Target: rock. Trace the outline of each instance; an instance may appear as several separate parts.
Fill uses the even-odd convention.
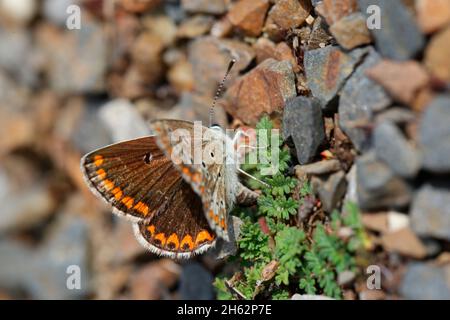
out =
[[[116,219],[114,231],[112,235],[113,241],[115,243],[114,256],[114,263],[121,264],[130,261],[136,257],[147,252],[145,248],[138,243],[135,236],[130,223],[124,219]]]
[[[360,157],[356,160],[357,174],[358,204],[362,210],[374,210],[386,208],[397,208],[406,206],[410,201],[412,196],[410,187],[401,179],[392,172],[387,165],[377,160],[373,152],[369,152]]]
[[[171,67],[167,74],[168,79],[170,83],[178,93],[192,91],[194,86],[194,80],[192,67],[191,63],[184,58],[181,58],[176,61]]]
[[[397,101],[406,104],[411,104],[420,90],[427,86],[430,80],[429,76],[424,68],[417,61],[410,61],[400,62],[389,60],[384,60],[366,71],[366,74],[373,80],[380,84]]]
[[[254,47],[256,55],[256,60],[258,64],[262,62],[267,59],[272,58],[276,60],[281,61],[285,60],[291,62],[291,64],[295,73],[300,72],[300,68],[294,55],[291,48],[285,42],[281,42],[277,44],[266,38],[262,37],[255,42]]]
[[[327,296],[321,295],[312,295],[302,294],[304,295],[298,294],[294,294],[291,298],[291,300],[336,300],[332,298]]]
[[[354,272],[352,271],[347,270],[347,271],[340,272],[338,275],[338,284],[342,286],[348,285],[349,284],[353,282],[356,276]]]
[[[427,236],[450,240],[450,189],[448,185],[431,184],[427,184],[420,188],[414,198],[410,211],[412,229],[421,236]]]
[[[369,19],[371,14],[367,12],[367,8],[372,5],[377,5],[380,9],[381,28],[372,28],[371,33],[375,40],[376,46],[378,50],[384,57],[395,60],[407,60],[416,56],[422,49],[425,43],[424,37],[420,31],[411,12],[405,6],[401,1],[381,0],[358,0],[361,12]]]
[[[150,53],[155,56],[155,50],[159,61],[161,55],[161,51],[165,48],[175,44],[177,33],[177,26],[173,20],[169,17],[165,15],[161,14],[152,14],[144,16],[142,21],[142,25],[147,32],[155,37],[153,41],[155,42],[151,44],[156,47],[157,51],[155,48],[150,48]],[[191,18],[195,21],[197,16]],[[186,21],[193,21],[190,19],[186,19]],[[150,60],[156,60],[155,58],[150,58]],[[164,48],[157,48],[161,45]],[[149,56],[144,58],[149,59]],[[204,16],[198,15],[201,17],[206,17]]]
[[[362,300],[384,300],[386,299],[386,295],[384,291],[380,290],[373,290],[367,289],[360,292],[359,293],[359,299]]]
[[[105,77],[107,65],[107,44],[105,31],[101,24],[87,19],[81,21],[83,28],[80,30],[72,30],[66,33],[47,25],[42,26],[37,31],[37,40],[39,48],[47,65],[48,78],[51,88],[57,92],[63,94],[68,92],[75,93],[100,93],[104,91],[105,87]]]
[[[336,209],[339,202],[341,201],[345,194],[347,185],[347,182],[345,178],[345,174],[342,170],[338,172],[333,174],[328,177],[313,177],[311,181],[314,189],[316,189],[322,204],[323,209],[327,212],[331,212]]]
[[[215,22],[212,27],[211,30],[211,35],[218,38],[223,38],[229,35],[230,35],[231,32],[233,28],[233,26],[229,20],[227,16],[226,16],[221,19]]]
[[[450,59],[447,58],[450,56],[450,27],[447,28],[435,35],[431,40],[428,45],[425,53],[425,57],[424,61],[425,65],[433,75],[442,81],[446,82],[450,82]]]
[[[0,0],[0,11],[8,17],[12,19],[20,24],[27,24],[33,19],[36,14],[38,10],[38,3],[33,0]]]
[[[415,2],[415,6],[417,13],[417,17],[418,23],[421,29],[425,33],[431,33],[437,31],[445,26],[450,23],[450,2],[446,0],[419,0]]]
[[[448,275],[450,272],[450,266],[447,265],[442,267],[434,266],[433,264],[416,262],[413,262],[408,264],[407,268],[399,289],[401,294],[405,299],[416,300],[446,300],[450,299],[450,281]]]
[[[346,176],[347,182],[347,190],[346,194],[344,198],[344,203],[350,202],[355,203],[359,202],[358,201],[357,182],[357,176],[356,165],[352,165]]]
[[[285,108],[283,116],[283,136],[285,140],[291,137],[296,149],[297,158],[300,164],[305,164],[309,162],[315,157],[320,146],[325,139],[324,124],[322,116],[321,105],[319,101],[315,99],[308,98],[301,96],[299,96],[288,102]]]
[[[399,125],[403,125],[415,121],[416,117],[414,113],[408,108],[396,107],[392,107],[376,115],[375,122],[377,124],[385,122],[390,122]]]
[[[99,116],[101,120],[109,130],[114,142],[116,142],[134,139],[140,137],[147,136],[151,134],[149,127],[146,122],[130,102],[124,99],[116,99],[102,106],[99,111]]]
[[[295,170],[298,177],[306,175],[320,175],[332,173],[337,171],[341,169],[341,166],[339,160],[333,159],[331,160],[324,160],[309,164],[305,165],[299,165],[295,166]]]
[[[416,176],[421,166],[421,157],[417,149],[405,137],[398,127],[392,123],[387,121],[376,125],[373,134],[374,147],[377,158],[381,160],[391,168],[394,173],[406,178],[412,178]]]
[[[189,44],[188,51],[188,60],[192,65],[193,75],[195,80],[194,87],[197,93],[213,97],[215,94],[219,83],[222,81],[230,61],[235,58],[237,61],[230,73],[225,85],[228,86],[234,82],[241,71],[245,69],[255,57],[254,51],[250,46],[235,40],[223,40],[207,36],[198,38]]]
[[[366,127],[372,122],[374,112],[380,111],[391,105],[391,100],[383,88],[367,77],[365,73],[371,67],[379,63],[381,57],[372,48],[365,60],[356,70],[346,83],[342,90],[339,105],[339,123],[341,128],[353,143],[356,149],[360,151],[368,150],[370,146],[370,140],[369,133]]]
[[[122,6],[125,10],[130,12],[133,13],[142,13],[150,10],[154,8],[160,4],[162,0],[121,0],[120,2]]]
[[[198,37],[207,33],[211,28],[214,20],[211,16],[197,15],[182,22],[177,31],[177,38],[193,38]]]
[[[180,280],[179,289],[180,299],[187,300],[209,300],[214,299],[215,294],[212,285],[214,279],[210,272],[197,262],[191,262],[184,265],[181,273]]]
[[[364,15],[360,13],[354,13],[347,16],[334,23],[330,28],[330,32],[336,39],[340,46],[345,49],[350,50],[363,45],[371,43],[372,41],[370,33],[366,25],[366,19]]]
[[[426,109],[423,115],[419,130],[419,139],[422,149],[424,157],[423,160],[423,167],[428,170],[438,173],[446,173],[450,172],[450,149],[450,141],[448,138],[450,134],[450,127],[448,126],[450,119],[450,95],[441,95],[436,97]]]
[[[275,39],[279,39],[288,31],[294,29],[304,23],[308,17],[312,8],[309,0],[278,0],[270,10],[263,30],[268,33],[271,38]]]
[[[247,124],[255,124],[264,113],[269,114],[277,111],[281,111],[287,101],[296,96],[295,79],[290,62],[286,61],[277,61],[273,59],[267,59],[251,71],[236,81],[228,90],[225,97],[227,102],[225,106],[226,110],[232,115]]]
[[[412,258],[421,259],[427,256],[427,252],[426,248],[417,236],[408,228],[404,228],[400,230],[390,233],[382,234],[381,241],[384,248],[389,252],[395,252],[405,256],[414,257]]]
[[[387,213],[366,213],[361,216],[362,223],[366,228],[374,231],[379,232],[384,234],[389,232]]]
[[[387,213],[387,217],[388,231],[391,232],[395,232],[401,230],[405,228],[409,228],[410,224],[410,217],[406,214],[394,211],[390,211]]]
[[[226,0],[181,0],[182,6],[186,11],[194,13],[204,13],[209,14],[220,15],[225,13],[227,9]]]
[[[57,201],[49,187],[48,183],[41,182],[14,192],[12,190],[0,193],[0,200],[5,202],[0,214],[0,233],[7,231],[25,229],[35,225],[41,222],[50,216],[57,205]],[[9,187],[10,183],[6,185]]]
[[[267,11],[269,7],[269,0],[239,0],[230,10],[228,14],[228,18],[232,25],[237,29],[246,35],[256,37],[261,33]]]
[[[70,213],[65,215],[59,215],[59,219],[54,227],[48,235],[46,241],[34,257],[34,261],[31,267],[32,271],[29,275],[28,283],[31,294],[36,299],[77,299],[86,297],[90,290],[89,282],[91,275],[88,263],[88,241],[87,237],[88,227],[85,221],[77,217],[74,214]],[[69,266],[74,266],[79,267],[81,277],[80,280],[81,284],[80,289],[71,290],[65,285],[69,274],[67,270]]]
[[[361,60],[365,54],[365,50],[356,50],[348,54],[344,52],[335,46],[325,46],[327,47],[306,51],[304,57],[304,62],[305,72],[307,80],[307,84],[313,95],[320,100],[324,107],[328,107],[336,97],[337,94],[344,84],[346,80],[353,72],[354,68]]]
[[[315,5],[315,7],[317,12],[326,19],[326,21],[330,26],[337,22],[343,18],[357,11],[358,5],[356,0],[343,0],[339,1],[329,0],[324,0]]]
[[[72,5],[80,5],[82,1],[78,0],[44,0],[42,7],[42,12],[45,19],[56,25],[61,27],[65,27],[66,25],[68,15],[67,14],[67,8]]]
[[[161,259],[150,263],[141,268],[138,272],[134,273],[131,278],[130,283],[131,298],[137,300],[144,300],[169,299],[169,290],[176,282],[181,272],[179,265],[169,259]]]

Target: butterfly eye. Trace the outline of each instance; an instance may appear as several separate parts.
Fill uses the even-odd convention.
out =
[[[148,154],[145,154],[144,158],[144,162],[147,164],[151,164],[150,163],[152,159],[152,154],[150,153],[146,153]]]

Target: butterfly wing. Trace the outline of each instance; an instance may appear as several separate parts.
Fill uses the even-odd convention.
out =
[[[202,252],[213,245],[216,237],[210,228],[203,214],[201,200],[187,182],[183,180],[179,172],[161,150],[156,143],[155,137],[145,137],[129,141],[118,143],[92,152],[83,157],[81,161],[81,169],[88,185],[94,193],[113,207],[113,212],[134,222],[136,234],[139,241],[153,252],[166,256],[187,258],[193,254]]]
[[[237,182],[237,177],[234,166],[231,170],[227,170],[225,154],[224,134],[215,132],[208,128],[202,126],[202,139],[200,143],[202,158],[197,160],[194,151],[197,145],[194,124],[188,121],[176,120],[158,120],[151,123],[152,128],[157,135],[157,140],[159,145],[165,152],[168,157],[172,157],[176,166],[185,180],[189,183],[197,194],[201,197],[203,205],[204,213],[212,229],[221,237],[228,241],[228,213],[231,209],[235,197],[233,191],[229,192]],[[180,129],[185,131],[190,136],[186,140],[185,144],[190,147],[191,153],[187,156],[184,154],[178,156],[174,150],[182,144],[184,140],[180,139],[171,139],[171,134]],[[216,152],[219,148],[210,147],[215,143],[222,144],[222,150]],[[232,182],[227,186],[227,180]],[[227,178],[233,176],[233,180]]]

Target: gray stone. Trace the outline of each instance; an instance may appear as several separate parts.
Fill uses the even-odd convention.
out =
[[[29,267],[32,254],[32,250],[21,243],[17,241],[9,239],[4,240],[0,241],[0,255],[1,259],[0,268],[0,287],[10,290],[14,290],[18,288],[22,288],[24,285],[26,274],[31,271]]]
[[[305,72],[308,86],[314,97],[320,100],[324,108],[330,108],[329,104],[333,101],[344,84],[346,79],[352,74],[357,63],[359,63],[368,50],[360,49],[354,50],[348,54],[343,51],[337,46],[325,46],[327,47],[306,51],[305,53],[304,60]]]
[[[411,190],[409,185],[400,178],[396,176],[388,166],[377,160],[373,152],[369,152],[360,157],[356,160],[357,174],[357,181],[358,203],[362,210],[374,210],[388,208],[400,208],[405,206],[411,201]]]
[[[344,171],[340,171],[333,174],[328,177],[313,177],[311,181],[314,189],[316,190],[322,203],[323,209],[327,212],[331,212],[336,209],[339,202],[344,196],[346,191],[347,183]]]
[[[430,264],[415,262],[413,262],[408,265],[404,276],[400,285],[400,292],[403,298],[413,300],[450,300],[450,266],[446,265],[441,267]]]
[[[425,109],[421,124],[420,125],[419,138],[423,151],[424,156],[423,163],[424,168],[435,173],[446,173],[450,172],[450,117],[450,95],[442,95],[434,99],[429,106]]]
[[[184,265],[181,273],[179,289],[180,299],[193,300],[209,300],[214,299],[214,291],[212,285],[214,279],[210,272],[198,263],[194,262],[189,263]]]
[[[362,13],[368,18],[372,16],[373,12],[368,12],[367,9],[370,6],[375,5],[380,8],[379,16],[381,20],[381,25],[379,29],[374,28],[370,30],[375,40],[377,49],[386,58],[397,60],[407,60],[417,55],[422,49],[425,44],[425,40],[416,23],[414,17],[409,10],[401,1],[383,0],[359,0],[359,6]]]
[[[428,236],[450,240],[450,189],[449,185],[435,184],[428,184],[419,189],[419,190],[414,198],[410,211],[411,219],[411,225],[414,231],[420,235],[424,236]]]
[[[292,137],[296,150],[297,157],[300,164],[305,164],[311,161],[317,153],[319,147],[325,139],[324,124],[322,116],[322,110],[320,102],[318,100],[300,96],[299,96],[288,102],[284,110],[283,119],[283,135],[285,139]]]
[[[149,126],[130,101],[123,99],[117,99],[112,101],[111,101],[101,107],[99,111],[99,117],[101,120],[109,130],[113,140],[113,142],[128,140],[150,135],[151,131]]]
[[[181,2],[184,9],[189,12],[214,14],[219,15],[225,13],[227,9],[226,2],[228,1],[222,0],[182,0]]]
[[[42,8],[43,14],[46,19],[54,24],[59,25],[57,26],[65,27],[68,16],[67,12],[67,8],[71,5],[80,5],[81,0],[44,0]]]
[[[321,175],[330,173],[335,172],[341,169],[341,165],[338,159],[332,159],[330,160],[324,160],[305,165],[297,165],[295,168],[295,172],[296,170],[297,177],[301,177],[303,174],[310,175]]]
[[[392,100],[382,87],[371,80],[365,74],[366,70],[372,67],[380,62],[381,58],[378,53],[371,48],[368,55],[365,59],[364,63],[359,66],[354,73],[348,80],[342,90],[339,105],[339,122],[341,128],[351,140],[358,151],[367,151],[370,147],[370,137],[368,127],[372,122],[374,112],[381,111],[390,105]]]
[[[397,126],[389,121],[385,121],[376,126],[373,135],[374,148],[378,159],[382,160],[384,162],[391,168],[394,173],[406,178],[412,178],[416,176],[421,166],[420,155],[417,149],[408,141],[406,139],[403,134]]]
[[[415,120],[416,116],[412,110],[410,109],[399,107],[392,107],[376,115],[375,122],[377,123],[381,123],[385,121],[389,121],[394,123],[397,124],[403,124],[411,122]]]

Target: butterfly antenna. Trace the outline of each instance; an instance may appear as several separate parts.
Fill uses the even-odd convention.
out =
[[[229,64],[226,72],[224,77],[220,83],[216,92],[212,105],[210,109],[210,121],[209,126],[212,126],[213,122],[214,114],[214,109],[218,99],[222,91],[226,80],[232,68],[236,62],[236,59],[232,59]]]

